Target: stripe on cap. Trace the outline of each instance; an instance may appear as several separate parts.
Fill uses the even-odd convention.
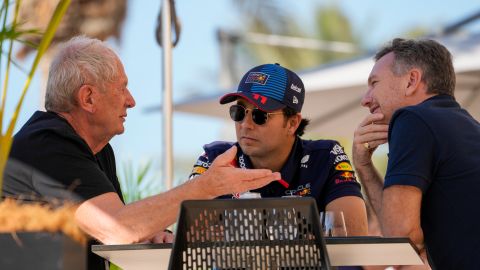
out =
[[[284,93],[285,95],[286,84],[287,78],[286,71],[282,68],[272,65],[267,65],[261,69],[261,72],[264,72],[270,75],[265,85],[253,85],[250,92],[261,94],[261,95],[273,98],[283,103]]]

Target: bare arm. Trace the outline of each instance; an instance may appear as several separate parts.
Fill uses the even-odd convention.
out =
[[[359,125],[354,134],[354,139],[352,153],[352,159],[355,170],[360,181],[365,189],[368,199],[374,210],[374,214],[378,215],[382,204],[383,180],[371,161],[373,152],[377,149],[378,146],[387,142],[388,132],[388,125],[384,124],[374,124],[383,119],[383,114],[370,114]],[[365,148],[365,143],[368,143],[369,148]]]
[[[410,186],[391,186],[383,191],[383,180],[373,164],[371,158],[373,153],[379,145],[386,143],[388,139],[388,125],[382,124],[383,115],[379,114],[371,114],[365,118],[355,131],[352,155],[353,162],[357,175],[364,187],[369,201],[373,209],[372,214],[374,220],[378,219],[381,229],[381,234],[385,236],[396,236],[409,237],[420,251],[425,263],[426,261],[423,240],[423,232],[420,225],[420,214],[422,193],[418,188]],[[415,266],[401,267],[407,269],[429,269],[428,263],[424,266]],[[368,143],[369,149],[365,148],[365,143]]]
[[[106,244],[120,244],[147,241],[171,224],[175,222],[181,202],[185,200],[198,199],[211,199],[221,195],[255,189],[263,186],[281,177],[279,173],[273,173],[269,170],[262,169],[256,170],[246,170],[234,167],[229,164],[236,154],[236,147],[233,147],[217,158],[207,172],[169,191],[127,205],[123,204],[116,193],[106,193],[83,202],[78,208],[75,215],[76,220],[80,227],[88,234]]]
[[[382,230],[385,236],[394,236],[409,237],[419,250],[423,250],[423,232],[420,225],[420,211],[421,207],[422,193],[420,189],[416,187],[395,185],[387,188],[384,191],[382,213],[381,211],[380,220]]]
[[[347,236],[364,236],[368,235],[368,230],[366,210],[364,201],[360,198],[355,196],[345,196],[334,200],[327,205],[326,208],[327,211],[343,211],[347,230]]]

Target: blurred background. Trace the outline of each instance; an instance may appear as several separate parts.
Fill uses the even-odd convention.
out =
[[[360,98],[366,87],[366,79],[373,65],[372,53],[384,43],[395,37],[418,37],[427,36],[440,40],[452,51],[458,76],[457,99],[479,119],[480,111],[480,3],[469,0],[445,1],[318,0],[226,0],[194,1],[180,0],[174,2],[178,22],[181,27],[178,44],[173,50],[173,87],[174,113],[173,120],[174,186],[186,180],[195,161],[202,152],[202,146],[216,140],[235,140],[233,122],[227,118],[226,109],[217,102],[222,94],[236,89],[236,84],[243,74],[253,66],[265,63],[278,63],[297,72],[304,81],[307,92],[303,115],[313,121],[304,138],[326,138],[339,140],[349,153],[354,129],[367,110],[360,107]],[[161,176],[162,148],[162,79],[161,50],[155,37],[161,1],[117,0],[73,0],[55,40],[59,42],[81,33],[105,40],[116,50],[123,62],[129,79],[129,87],[138,104],[128,112],[125,133],[111,140],[117,159],[117,170],[126,190],[143,197],[166,188]],[[43,59],[43,68],[36,75],[28,94],[16,129],[22,126],[35,110],[43,109],[43,95],[49,61],[48,56]],[[57,1],[53,0],[24,0],[20,17],[30,26],[44,27]],[[11,76],[11,89],[20,89],[25,77],[24,66],[29,66],[33,58],[27,45],[16,44],[17,66]],[[385,168],[386,148],[377,151],[376,158],[380,167]],[[18,100],[12,90],[9,99]],[[7,118],[13,109],[7,106]],[[37,42],[33,36],[30,42]]]

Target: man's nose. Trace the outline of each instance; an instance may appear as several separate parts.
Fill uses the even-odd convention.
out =
[[[369,107],[369,105],[370,105],[372,101],[371,90],[369,89],[363,96],[361,100],[361,105],[364,107]]]
[[[135,100],[132,95],[130,91],[130,90],[127,89],[127,98],[126,102],[127,108],[133,108],[136,104]]]
[[[244,128],[248,128],[251,129],[256,124],[253,121],[252,115],[252,111],[251,110],[247,110],[245,113],[245,115],[244,119],[240,122],[239,121],[240,126]]]

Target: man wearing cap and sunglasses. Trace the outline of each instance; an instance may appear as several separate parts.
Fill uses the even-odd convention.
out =
[[[208,169],[217,156],[229,149],[233,145],[238,145],[238,151],[232,165],[242,168],[265,168],[281,172],[282,178],[262,188],[250,191],[263,197],[308,196],[315,198],[320,211],[343,211],[348,235],[367,235],[367,222],[365,204],[348,157],[338,142],[330,140],[305,140],[301,139],[309,120],[302,118],[301,111],[305,95],[303,83],[295,73],[277,64],[266,64],[254,68],[247,72],[240,82],[237,92],[227,94],[220,99],[221,104],[234,102],[229,111],[231,118],[235,123],[237,143],[217,141],[204,146],[204,154],[199,157],[190,176],[192,178],[202,174]],[[240,198],[243,194],[231,194],[221,198]]]

